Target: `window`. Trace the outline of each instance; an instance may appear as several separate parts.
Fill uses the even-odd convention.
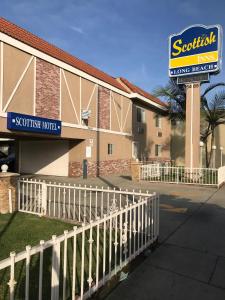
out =
[[[158,137],[162,137],[162,132],[160,131],[158,131],[157,134]]]
[[[108,144],[108,155],[112,155],[113,153],[113,144]]]
[[[156,144],[155,147],[155,156],[157,157],[161,157],[162,147],[162,145],[160,145]]]
[[[145,123],[145,110],[139,107],[137,107],[137,122],[144,123]]]
[[[157,128],[161,128],[161,116],[158,114],[156,114],[155,117],[155,125]]]
[[[139,142],[132,142],[132,158],[134,159],[138,159],[139,147]]]

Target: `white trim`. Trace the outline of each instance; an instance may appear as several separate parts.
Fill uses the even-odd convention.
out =
[[[146,103],[156,107],[162,110],[167,111],[167,108],[162,106],[163,105],[157,104],[159,103],[153,102],[153,101],[149,99],[144,97],[137,93],[131,93],[129,97],[129,98],[133,99],[131,98],[137,98],[145,102]]]
[[[89,99],[89,102],[86,109],[88,110],[90,105],[92,101],[93,96],[97,86],[97,84],[95,84],[91,95]]]
[[[67,89],[69,96],[73,109],[75,113],[76,119],[77,117],[77,121],[79,124],[79,120],[76,110],[72,97],[68,84],[66,78],[64,71],[63,69],[62,72],[64,79]]]
[[[36,113],[36,57],[34,57],[34,72],[33,74],[34,78],[34,82],[33,89],[34,87],[33,102],[33,114],[35,117]]]
[[[90,127],[78,124],[74,124],[65,122],[62,122],[62,126],[72,128],[82,129],[87,130],[96,131],[115,134],[119,135],[128,136],[132,136],[132,133],[128,133],[116,131],[104,129],[99,128],[95,127]],[[1,113],[0,111],[0,117],[7,118],[7,113]]]
[[[114,107],[116,113],[118,124],[121,132],[121,125],[119,119],[118,112],[117,114],[117,109],[115,103],[113,93],[112,96]]]
[[[126,124],[127,119],[129,111],[130,111],[131,103],[130,101],[128,107],[127,111],[124,122],[122,129],[123,131],[124,129],[124,128]]]
[[[126,97],[131,99],[133,98],[137,98],[146,102],[147,103],[166,111],[167,109],[160,105],[136,93],[134,93],[130,94],[119,89],[99,79],[80,70],[49,55],[44,53],[9,36],[1,32],[0,33],[0,40],[23,51],[46,61],[55,65],[72,73],[84,78],[97,84],[107,88]]]
[[[0,110],[2,113],[3,105],[3,73],[4,69],[3,64],[4,63],[3,56],[3,42],[1,42],[1,59],[0,57],[1,61],[1,65],[0,74],[1,79],[0,86]]]
[[[132,134],[131,133],[127,133],[116,131],[115,131],[104,129],[92,127],[89,127],[77,124],[73,124],[64,122],[62,122],[62,126],[66,127],[82,129],[94,131],[101,132],[110,133],[119,135],[128,136],[132,136]]]
[[[13,90],[13,91],[10,96],[3,110],[3,112],[5,112],[13,98],[15,94],[23,79],[30,65],[34,58],[34,56],[31,56],[22,74]]]
[[[112,90],[129,98],[129,94],[99,79],[95,78],[95,77],[84,72],[68,64],[63,62],[58,59],[53,57],[38,50],[32,47],[5,34],[1,32],[0,33],[0,40],[21,50],[33,55],[37,57],[53,64],[66,70],[84,78],[88,80],[96,83],[102,86]]]

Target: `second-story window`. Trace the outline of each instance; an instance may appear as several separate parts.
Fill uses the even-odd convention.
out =
[[[108,155],[112,155],[113,153],[113,144],[108,144]]]
[[[155,156],[157,157],[161,157],[162,149],[162,145],[156,144],[155,147]]]
[[[156,114],[155,117],[155,126],[158,128],[162,128],[162,127],[161,124],[162,126],[161,121],[161,116],[158,114]]]
[[[137,107],[137,122],[144,123],[145,123],[145,110],[139,107]]]

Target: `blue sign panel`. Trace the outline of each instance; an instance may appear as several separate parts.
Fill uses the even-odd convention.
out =
[[[169,75],[170,77],[194,74],[218,72],[220,69],[222,57],[221,56],[222,29],[220,25],[211,26],[207,27],[202,25],[195,25],[185,29],[185,30],[178,34],[171,35],[169,38]]]
[[[7,128],[10,130],[22,131],[40,133],[55,135],[60,135],[61,133],[61,121],[57,120],[50,119],[44,118],[28,115],[11,112],[7,112]]]

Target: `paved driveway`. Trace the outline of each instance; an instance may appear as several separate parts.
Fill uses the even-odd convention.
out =
[[[154,300],[171,300],[196,300],[205,299],[214,300],[225,299],[225,187],[218,191],[208,188],[199,188],[188,186],[167,186],[162,185],[160,189],[161,193],[160,226],[160,243],[158,248],[124,281],[108,296],[107,300],[129,299]]]

